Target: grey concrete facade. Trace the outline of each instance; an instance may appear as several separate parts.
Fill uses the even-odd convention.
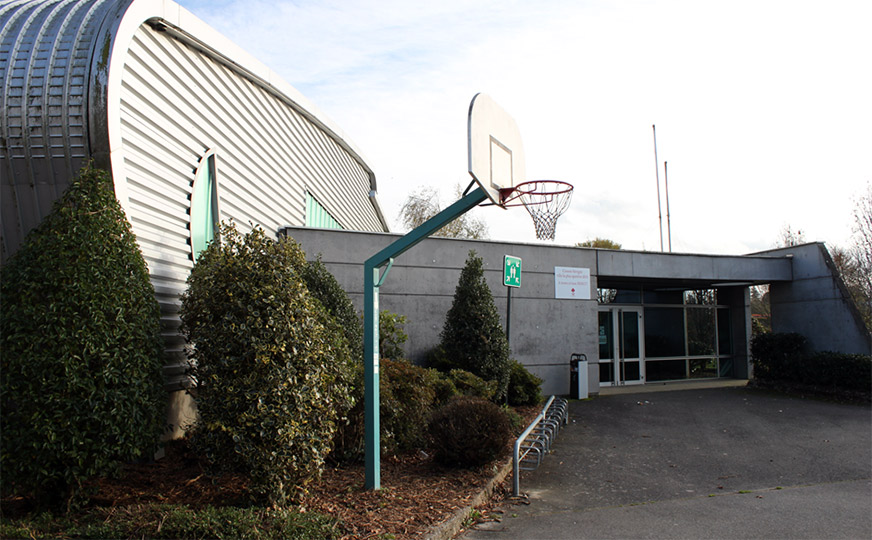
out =
[[[717,307],[730,317],[722,322],[731,342],[730,353],[720,358],[726,369],[718,375],[746,379],[750,374],[750,345],[751,327],[749,285],[769,283],[774,291],[773,320],[778,316],[777,331],[796,331],[808,336],[816,348],[820,342],[837,345],[822,348],[854,353],[864,337],[859,330],[851,337],[829,325],[811,324],[817,315],[851,313],[845,297],[836,295],[832,284],[823,294],[815,287],[840,281],[823,261],[822,245],[799,246],[788,253],[773,252],[746,256],[723,256],[603,250],[549,245],[433,238],[427,239],[397,259],[379,292],[381,309],[407,316],[407,357],[419,363],[437,345],[462,267],[472,249],[483,259],[486,278],[505,325],[507,294],[502,282],[504,254],[523,258],[522,286],[512,293],[510,342],[513,356],[544,380],[543,393],[568,394],[570,358],[573,353],[584,353],[589,361],[589,393],[600,392],[598,314],[608,308],[597,301],[597,288],[636,288],[654,294],[681,294],[684,290],[717,289]],[[359,309],[363,304],[363,261],[397,239],[401,235],[293,228],[287,232],[301,244],[310,259],[320,256]],[[590,299],[555,299],[555,267],[573,267],[590,269]],[[640,298],[637,303],[615,304],[644,313],[644,317],[654,318],[645,308],[654,305]],[[782,291],[792,291],[788,302]]]
[[[791,281],[774,283],[770,286],[770,301],[773,332],[796,332],[806,336],[815,350],[825,350],[861,354],[872,354],[872,340],[855,305],[844,300],[848,295],[847,289],[836,271],[834,262],[823,244],[814,243],[769,251],[763,254],[791,257],[794,275]]]

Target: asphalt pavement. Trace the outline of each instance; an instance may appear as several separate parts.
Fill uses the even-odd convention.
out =
[[[570,403],[570,423],[562,429],[540,469],[521,475],[521,490],[527,498],[501,506],[501,519],[480,524],[458,537],[467,540],[591,538],[872,538],[872,410],[869,406],[847,405],[794,397],[745,387],[686,389],[654,393],[642,387],[637,392],[602,396]]]

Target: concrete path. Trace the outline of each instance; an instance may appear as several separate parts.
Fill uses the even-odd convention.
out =
[[[466,540],[593,538],[872,538],[872,410],[867,406],[854,406],[791,398],[778,394],[745,388],[686,388],[670,392],[649,392],[640,387],[641,393],[607,395],[570,405],[571,424],[562,429],[551,451],[538,471],[522,474],[521,488],[529,497],[529,504],[506,504],[501,522],[483,523],[460,537]]]

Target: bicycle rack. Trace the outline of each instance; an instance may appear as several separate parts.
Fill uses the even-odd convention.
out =
[[[513,495],[517,497],[520,493],[520,470],[536,470],[540,465],[545,454],[549,452],[553,441],[556,437],[561,426],[568,423],[568,401],[551,395],[542,410],[516,441],[514,445],[513,460]]]

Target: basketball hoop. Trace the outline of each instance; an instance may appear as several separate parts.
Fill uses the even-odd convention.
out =
[[[569,207],[574,186],[566,182],[554,180],[534,180],[521,183],[512,188],[500,189],[501,207],[524,206],[533,219],[537,238],[541,240],[554,240],[557,220]]]

